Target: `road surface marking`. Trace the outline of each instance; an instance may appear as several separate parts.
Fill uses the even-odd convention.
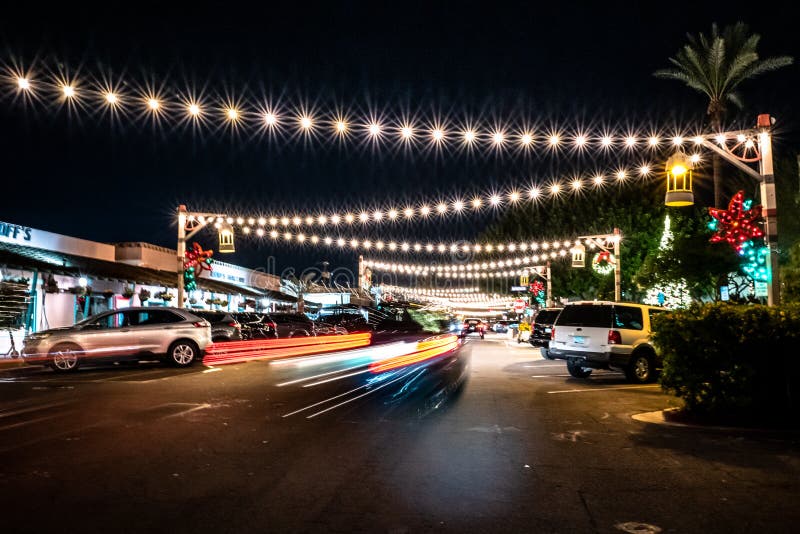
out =
[[[572,375],[566,374],[554,374],[552,375],[531,375],[531,378],[543,378],[562,377],[568,377]]]
[[[218,371],[222,371],[222,368],[213,367],[202,371],[203,374],[208,373],[216,372]]]
[[[8,430],[10,429],[28,425],[52,419],[64,416],[60,413],[47,416],[29,420],[7,425],[0,427],[0,431]]]
[[[67,401],[65,402],[60,402],[34,406],[30,406],[25,408],[18,409],[13,411],[0,411],[0,418],[11,417],[17,415],[34,411],[43,410],[50,408],[61,406],[72,403],[72,401]]]
[[[548,394],[568,393],[581,392],[601,392],[609,390],[634,389],[657,388],[661,387],[658,385],[643,385],[639,386],[629,386],[609,387],[587,388],[575,389],[567,390],[547,391]]]

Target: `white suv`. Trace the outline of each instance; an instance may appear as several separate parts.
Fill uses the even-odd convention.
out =
[[[561,312],[552,328],[549,352],[553,358],[566,360],[569,373],[576,378],[587,378],[594,369],[622,370],[630,382],[643,383],[653,381],[662,362],[650,341],[651,316],[666,310],[662,308],[631,303],[597,302],[569,303]]]

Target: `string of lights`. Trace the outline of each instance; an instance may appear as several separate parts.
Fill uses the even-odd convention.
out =
[[[411,292],[422,295],[449,297],[470,296],[470,294],[474,294],[480,292],[480,288],[476,286],[470,287],[446,288],[414,288],[385,284],[381,284],[382,291],[407,293]]]
[[[434,303],[451,307],[455,304],[461,305],[466,304],[480,303],[487,306],[506,306],[511,302],[511,297],[505,297],[496,293],[492,294],[475,292],[466,294],[460,293],[456,290],[414,288],[383,284],[381,287],[382,294],[400,295],[404,298],[417,301]]]
[[[281,214],[227,217],[228,222],[243,227],[263,227],[300,228],[379,225],[406,222],[417,222],[480,214],[488,211],[513,207],[527,201],[535,204],[545,201],[583,194],[587,191],[600,191],[614,184],[621,186],[635,179],[647,179],[653,176],[652,164],[643,164],[637,169],[633,170],[621,167],[611,170],[606,174],[599,173],[582,177],[575,175],[563,178],[553,178],[540,185],[527,186],[523,189],[513,188],[504,192],[495,192],[473,195],[469,199],[460,197],[438,200],[434,202],[421,202],[399,206],[388,206],[367,210],[345,210],[311,214]],[[690,159],[694,165],[701,162],[700,154],[693,154]]]
[[[523,268],[519,269],[489,272],[466,272],[458,271],[434,272],[395,271],[400,274],[406,274],[416,276],[424,276],[433,275],[448,279],[468,279],[472,280],[496,278],[509,278],[519,276],[528,275],[533,271]]]
[[[178,123],[199,128],[221,126],[234,131],[254,130],[275,137],[283,135],[288,139],[348,141],[359,142],[378,148],[394,144],[402,148],[483,150],[498,153],[524,153],[539,150],[557,154],[564,151],[630,152],[639,149],[651,151],[693,143],[699,145],[709,135],[663,128],[646,131],[590,129],[581,127],[529,126],[510,119],[503,124],[480,124],[459,120],[448,121],[435,118],[372,116],[352,112],[315,110],[313,105],[280,105],[254,96],[201,98],[196,90],[162,86],[159,90],[151,84],[140,84],[133,80],[86,77],[82,80],[62,74],[37,74],[23,69],[7,69],[5,77],[17,93],[27,100],[67,107],[72,110],[108,114],[117,119],[130,118],[151,120],[159,124]]]
[[[593,250],[598,246],[594,240],[589,239],[583,240],[571,240],[535,243],[537,242],[519,244],[518,249],[541,250],[541,254],[535,254],[513,258],[479,262],[442,264],[412,264],[366,258],[363,265],[377,271],[387,271],[414,274],[429,274],[445,272],[459,272],[482,271],[499,268],[517,266],[527,266],[559,257],[565,257],[572,247],[583,244]],[[613,239],[608,239],[606,245],[613,245]]]
[[[426,243],[363,238],[310,234],[273,228],[269,229],[259,227],[254,230],[248,226],[243,226],[242,233],[246,236],[269,239],[278,242],[317,246],[324,246],[363,251],[373,250],[413,254],[418,253],[436,254],[455,253],[512,253],[518,251],[549,251],[550,257],[564,256],[573,245],[581,245],[581,240],[515,242],[503,243],[473,243],[463,240],[447,243]],[[211,223],[218,229],[236,220],[231,218],[216,217],[216,220],[204,218],[197,223],[205,225]],[[546,258],[544,252],[539,254],[540,259]]]

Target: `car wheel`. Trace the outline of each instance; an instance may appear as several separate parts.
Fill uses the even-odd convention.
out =
[[[77,370],[81,363],[82,350],[77,345],[71,344],[62,344],[52,348],[49,354],[52,359],[50,365],[56,372],[71,372]]]
[[[543,347],[540,347],[540,352],[543,358],[550,360],[554,360],[555,358],[550,354],[549,350]]]
[[[593,369],[586,367],[582,366],[579,361],[575,360],[567,360],[567,368],[570,375],[576,378],[586,378],[591,375]]]
[[[170,345],[167,355],[169,364],[179,367],[186,367],[193,364],[199,354],[199,350],[197,346],[194,342],[186,340],[179,340]]]
[[[626,377],[630,382],[643,384],[653,381],[655,377],[655,370],[652,356],[646,352],[641,352],[633,354],[626,370]]]

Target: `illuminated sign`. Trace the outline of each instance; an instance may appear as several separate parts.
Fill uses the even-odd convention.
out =
[[[32,235],[32,228],[0,221],[0,236],[19,241],[31,241]]]

